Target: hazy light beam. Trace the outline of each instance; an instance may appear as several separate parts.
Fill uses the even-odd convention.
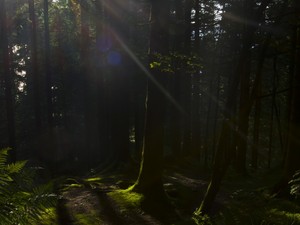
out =
[[[130,57],[136,64],[144,73],[149,79],[150,81],[154,83],[154,84],[165,96],[182,114],[186,114],[186,113],[180,105],[171,95],[158,81],[154,78],[150,72],[141,62],[126,44],[115,34],[116,39],[120,44],[121,46],[126,52]]]

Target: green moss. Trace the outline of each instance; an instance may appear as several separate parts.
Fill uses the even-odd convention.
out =
[[[84,179],[85,182],[98,182],[102,181],[102,178],[100,177],[92,177],[90,178]]]
[[[128,190],[119,190],[113,191],[107,194],[119,205],[119,206],[121,209],[126,211],[127,209],[134,208],[139,208],[141,207],[141,203],[144,198],[145,197],[141,194],[134,192],[130,189],[126,189]]]
[[[92,212],[88,214],[76,214],[75,216],[76,222],[73,224],[78,225],[89,225],[102,224],[103,222],[96,214],[95,212]]]

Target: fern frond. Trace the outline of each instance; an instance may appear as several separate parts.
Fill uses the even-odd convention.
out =
[[[26,161],[22,161],[11,164],[7,164],[7,158],[9,149],[0,150],[0,225],[12,225],[19,224],[17,225],[39,224],[40,219],[50,207],[54,207],[56,203],[57,197],[56,195],[51,193],[53,188],[51,183],[46,185],[38,186],[34,185],[34,170],[25,167]]]
[[[290,194],[295,196],[298,197],[300,196],[300,170],[299,170],[297,171],[296,171],[294,175],[292,180],[290,181],[289,182],[290,186],[291,184]]]
[[[1,149],[0,152],[0,170],[4,169],[6,165],[7,161],[8,151],[11,149],[9,148],[4,148],[6,149]]]
[[[9,163],[6,167],[6,169],[9,174],[14,173],[19,173],[24,167],[27,162],[28,161],[18,161],[18,162],[10,164]]]

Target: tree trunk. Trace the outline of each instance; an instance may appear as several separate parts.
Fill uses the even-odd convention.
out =
[[[97,107],[98,131],[99,147],[98,154],[94,155],[97,157],[100,157],[99,161],[104,162],[106,161],[109,154],[109,126],[108,103],[108,89],[106,84],[107,80],[107,65],[105,57],[105,53],[99,49],[103,44],[107,37],[106,19],[106,11],[104,7],[103,1],[99,0],[96,0],[95,5],[96,5],[97,15],[95,18],[96,30],[96,45],[97,47],[95,55],[98,60],[94,60],[94,69],[97,77],[96,81],[97,85]]]
[[[49,5],[48,0],[44,0],[44,15],[45,43],[45,65],[44,63],[46,78],[46,89],[47,109],[47,113],[48,125],[51,129],[53,126],[53,112],[52,93],[52,88],[51,90],[52,84],[51,64],[50,59],[50,43],[49,24],[49,20],[48,7]]]
[[[176,107],[171,106],[170,117],[170,130],[171,148],[173,157],[177,158],[181,153],[181,144],[182,140],[181,131],[181,127],[183,115]],[[180,0],[176,0],[175,3],[176,18],[176,22],[175,35],[172,50],[177,54],[183,54],[184,48],[183,49],[184,37],[184,32],[182,32],[181,26],[182,24],[178,21],[182,21],[184,19],[183,2]],[[175,59],[174,66],[174,74],[170,75],[171,86],[170,91],[174,99],[177,103],[181,105],[182,101],[181,102],[182,90],[182,81],[181,79],[184,72],[181,67],[180,69],[176,68],[181,62]]]
[[[259,140],[260,125],[261,109],[261,99],[259,96],[261,95],[262,83],[261,85],[262,79],[263,65],[264,65],[266,53],[271,39],[271,34],[269,34],[264,42],[259,55],[254,86],[255,86],[252,91],[251,98],[255,99],[255,105],[253,135],[253,141],[251,159],[251,167],[255,170],[257,170],[258,162]]]
[[[242,64],[240,68],[238,73],[242,74],[241,75],[240,96],[239,102],[238,121],[237,144],[237,156],[236,160],[237,168],[238,172],[244,175],[248,174],[247,173],[246,164],[246,157],[248,142],[248,134],[249,120],[250,108],[248,107],[250,95],[250,87],[249,89],[250,84],[251,62],[251,44],[253,43],[255,28],[251,27],[245,22],[244,28],[243,39],[243,49]],[[245,20],[251,19],[253,12],[253,0],[246,0],[244,6]]]
[[[143,146],[142,159],[138,178],[132,190],[145,194],[145,196],[165,196],[162,181],[163,161],[164,139],[164,119],[166,100],[166,93],[157,86],[160,85],[164,88],[166,75],[157,68],[151,70],[153,78],[148,80],[148,90],[146,104],[147,105],[146,110],[145,133]],[[153,54],[158,53],[164,55],[168,53],[168,22],[169,9],[167,1],[161,2],[157,0],[152,0],[151,19],[150,50],[150,56],[153,61]],[[154,78],[157,82],[152,82]]]
[[[292,90],[291,111],[290,119],[289,123],[288,140],[288,145],[285,162],[284,171],[283,175],[280,181],[275,187],[273,191],[277,194],[283,194],[287,189],[289,180],[290,180],[295,172],[300,169],[299,159],[300,157],[300,107],[299,103],[300,99],[300,54],[300,49],[296,47],[300,45],[300,30],[299,26],[300,16],[300,1],[296,0],[293,2],[295,11],[294,27],[296,34],[295,50],[294,61],[294,67],[295,65]]]
[[[185,115],[183,119],[182,126],[183,133],[182,142],[182,151],[183,155],[187,155],[190,152],[191,148],[191,93],[191,75],[186,73],[182,73],[181,75],[182,91],[182,102],[183,108],[186,114]],[[189,0],[185,1],[185,12],[184,19],[185,23],[184,38],[184,51],[186,55],[190,55],[191,51],[191,35],[192,31],[191,22],[191,12],[193,4],[193,0]]]
[[[276,57],[273,60],[273,67],[274,71],[272,79],[272,88],[271,105],[271,110],[270,123],[269,138],[268,153],[268,157],[267,164],[269,170],[271,167],[271,163],[273,151],[273,142],[274,118],[274,113],[276,97],[276,93],[277,89],[276,84],[276,60],[277,62]]]
[[[90,38],[90,27],[89,20],[90,22],[89,13],[89,7],[85,1],[80,1],[80,8],[81,36],[80,51],[80,71],[82,78],[83,84],[82,82],[83,95],[84,107],[85,129],[85,134],[86,158],[87,162],[93,163],[95,159],[94,155],[94,151],[97,150],[97,143],[98,137],[97,132],[96,113],[95,104],[96,80],[93,76],[91,64],[91,51],[90,47],[91,43]]]
[[[226,101],[224,113],[224,118],[222,124],[222,128],[216,152],[214,164],[212,177],[203,201],[199,209],[195,211],[196,216],[202,213],[208,213],[221,185],[221,182],[227,170],[233,155],[234,151],[230,142],[231,142],[230,134],[232,129],[235,129],[235,124],[233,121],[235,120],[235,116],[232,112],[235,105],[236,98],[235,98],[241,78],[242,73],[240,73],[246,65],[245,64],[248,60],[247,56],[250,47],[249,40],[252,40],[254,33],[255,29],[253,28],[248,30],[250,36],[244,36],[244,43],[240,55],[236,70],[232,79],[231,85],[229,85],[228,95]],[[256,15],[259,17],[267,6],[270,1],[267,0],[262,3],[258,10],[256,11]]]
[[[38,64],[37,59],[38,61],[37,52],[37,28],[35,12],[34,4],[34,0],[28,0],[29,8],[30,29],[31,39],[30,47],[31,53],[31,73],[33,80],[33,87],[34,107],[34,112],[36,127],[36,133],[38,133],[41,131],[42,123],[41,118],[40,97],[40,83],[39,85],[40,79],[38,73]]]
[[[202,136],[201,131],[202,133],[201,126],[201,116],[202,104],[201,106],[202,99],[201,84],[202,86],[201,81],[200,74],[195,74],[193,78],[193,82],[192,99],[192,129],[191,150],[191,154],[195,157],[197,157],[200,162],[201,152],[202,154],[201,149],[202,142],[201,140]]]
[[[17,157],[16,152],[15,128],[15,124],[14,103],[12,93],[13,86],[12,85],[12,74],[10,68],[9,50],[9,46],[7,34],[7,24],[6,11],[5,0],[0,0],[0,29],[1,27],[0,36],[0,49],[2,53],[2,59],[3,65],[0,66],[3,68],[5,87],[5,94],[6,112],[7,126],[9,146],[13,150],[10,152],[10,156],[9,160],[12,162],[15,162]]]

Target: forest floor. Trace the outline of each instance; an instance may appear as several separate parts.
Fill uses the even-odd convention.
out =
[[[132,225],[159,225],[168,224],[185,225],[200,224],[233,225],[237,224],[246,225],[274,225],[295,225],[300,224],[300,205],[297,201],[282,199],[278,199],[268,195],[268,189],[274,180],[275,173],[262,176],[258,175],[245,178],[238,177],[234,174],[230,172],[227,176],[213,206],[211,214],[208,217],[198,220],[192,217],[194,210],[199,207],[207,187],[209,175],[205,174],[199,175],[191,174],[184,170],[176,171],[172,168],[164,173],[164,186],[168,197],[172,205],[172,209],[165,209],[158,201],[150,203],[153,210],[143,204],[143,196],[126,190],[134,182],[134,178],[115,173],[102,175],[97,174],[84,178],[75,177],[66,179],[60,189],[61,198],[59,201],[57,210],[58,216],[58,223],[64,225]]]

